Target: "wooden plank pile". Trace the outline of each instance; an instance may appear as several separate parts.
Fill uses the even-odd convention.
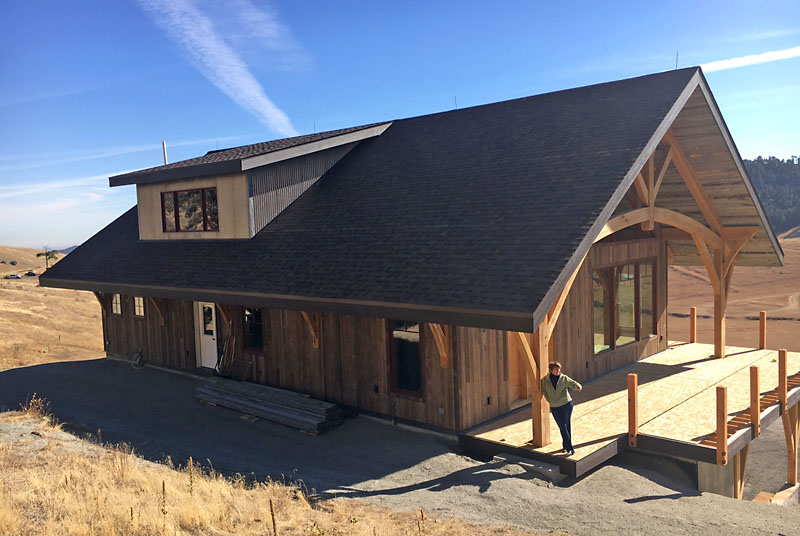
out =
[[[308,395],[247,382],[240,382],[215,377],[206,379],[196,390],[196,397],[200,400],[239,411],[314,434],[319,434],[341,424],[345,415],[343,408],[335,404],[314,399]]]

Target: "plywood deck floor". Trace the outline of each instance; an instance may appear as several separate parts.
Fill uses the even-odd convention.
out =
[[[749,366],[759,366],[761,395],[776,388],[778,383],[778,358],[776,350],[761,350],[727,347],[728,356],[724,359],[713,358],[713,345],[704,344],[674,343],[667,350],[626,366],[586,383],[582,392],[572,394],[575,405],[572,420],[574,455],[567,458],[570,462],[578,462],[617,442],[628,433],[627,374],[637,373],[639,382],[639,433],[696,444],[716,430],[716,385],[728,386],[728,409],[730,416],[749,408]],[[537,449],[531,445],[532,429],[529,410],[513,413],[469,431],[468,436],[510,447],[520,448],[539,454],[564,458],[565,454],[557,452],[561,449],[561,438],[554,419],[550,418],[552,444]],[[789,376],[800,371],[800,354],[791,352],[786,356]],[[604,458],[595,456],[600,464]]]

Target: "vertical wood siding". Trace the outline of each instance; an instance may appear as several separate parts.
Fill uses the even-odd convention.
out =
[[[262,229],[320,178],[326,172],[352,149],[357,143],[352,143],[261,167],[248,171],[248,180],[252,207],[254,231],[256,233]]]
[[[508,412],[526,399],[528,392],[522,358],[505,331],[445,325],[450,357],[448,367],[442,368],[430,328],[423,323],[420,336],[423,381],[421,398],[392,393],[386,319],[318,313],[319,348],[314,348],[308,327],[300,311],[262,309],[263,349],[244,348],[243,307],[222,305],[231,320],[236,349],[234,376],[240,379],[247,370],[247,380],[281,388],[308,393],[312,396],[381,414],[453,430],[462,430]],[[565,372],[579,381],[587,380],[666,348],[667,265],[665,244],[656,239],[595,245],[580,269],[555,328],[553,357],[563,363]],[[591,285],[591,268],[599,265],[622,263],[656,256],[656,273],[658,333],[652,338],[594,355]],[[123,314],[103,317],[108,354],[132,358],[140,345],[147,363],[184,370],[196,369],[193,307],[191,302],[160,299],[165,316],[165,325],[161,326],[148,300],[145,319],[133,317],[133,297],[122,296]],[[218,313],[218,343],[222,343],[228,328]],[[111,294],[103,296],[110,312]]]

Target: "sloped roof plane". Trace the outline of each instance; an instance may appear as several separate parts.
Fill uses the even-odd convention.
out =
[[[39,279],[43,285],[262,306],[361,314],[529,332],[535,329],[587,252],[645,162],[698,87],[706,85],[699,68],[691,68],[395,121],[379,136],[365,139],[283,212],[250,240],[138,241],[135,207],[79,247]],[[752,203],[773,257],[783,257],[756,196]]]

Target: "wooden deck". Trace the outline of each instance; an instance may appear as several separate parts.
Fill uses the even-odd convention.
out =
[[[465,449],[483,453],[512,452],[559,465],[563,473],[578,477],[627,448],[628,407],[627,390],[627,374],[637,373],[639,381],[639,448],[711,463],[715,462],[715,448],[708,438],[716,431],[716,385],[728,386],[728,412],[731,418],[750,407],[750,366],[759,366],[761,396],[778,387],[778,351],[728,347],[726,359],[713,359],[713,345],[704,344],[674,343],[666,350],[619,369],[586,383],[582,392],[572,394],[575,406],[572,418],[573,443],[576,451],[573,456],[560,455],[561,439],[555,421],[551,418],[552,444],[541,448],[531,446],[531,423],[530,408],[526,407],[469,430],[459,438]],[[800,354],[789,352],[787,359],[789,377],[800,374]],[[762,402],[762,411],[767,417],[766,425],[778,418],[777,404],[765,407]],[[794,398],[800,397],[799,375],[788,386]]]

